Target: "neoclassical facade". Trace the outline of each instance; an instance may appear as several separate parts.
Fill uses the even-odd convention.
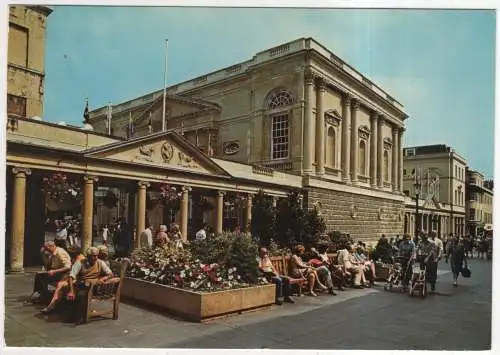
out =
[[[467,232],[473,235],[477,235],[480,231],[492,228],[493,206],[493,187],[492,181],[485,181],[484,175],[478,171],[467,169],[466,174],[467,179],[466,200]]]
[[[257,53],[252,59],[167,88],[166,120],[168,129],[174,129],[211,156],[292,173],[301,177],[306,206],[319,208],[329,228],[349,233],[356,239],[375,239],[381,234],[399,234],[403,232],[404,212],[402,146],[406,114],[402,105],[379,87],[312,38],[303,38]],[[111,120],[106,107],[91,111],[91,123],[97,131],[126,136],[132,121],[136,135],[146,135],[162,128],[163,100],[162,90],[112,107]]]

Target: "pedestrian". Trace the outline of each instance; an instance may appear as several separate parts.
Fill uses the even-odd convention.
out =
[[[447,246],[445,261],[447,264],[450,260],[451,269],[453,276],[453,287],[458,287],[458,282],[457,284],[459,274],[461,273],[464,267],[467,268],[467,259],[464,242],[457,237],[453,237],[449,242]]]
[[[146,248],[144,247],[152,248],[153,244],[153,234],[151,224],[148,222],[144,231],[140,234],[139,245],[140,248]]]
[[[102,235],[103,245],[107,246],[107,242],[109,233],[109,229],[107,224],[105,224],[102,229]]]
[[[417,258],[421,265],[421,268],[425,267],[426,272],[426,276],[427,282],[429,282],[431,286],[431,292],[434,292],[436,284],[437,278],[437,262],[438,252],[435,243],[431,242],[428,236],[422,235],[419,243],[417,249]]]

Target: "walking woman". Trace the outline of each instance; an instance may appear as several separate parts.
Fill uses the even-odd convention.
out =
[[[446,253],[445,261],[446,263],[450,260],[451,269],[453,274],[453,288],[458,286],[457,282],[459,274],[460,274],[464,267],[467,268],[467,261],[466,248],[462,240],[455,236],[448,243]]]

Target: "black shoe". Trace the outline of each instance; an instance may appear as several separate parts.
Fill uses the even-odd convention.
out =
[[[276,305],[280,305],[280,307],[283,303],[284,302],[278,299],[276,299],[275,302]]]
[[[357,289],[364,289],[363,285],[353,285],[352,288]]]
[[[431,285],[431,292],[435,292],[435,285]]]
[[[329,290],[329,294],[335,296],[337,295],[337,292],[336,294],[333,288],[330,288]]]
[[[342,286],[338,286],[338,290],[341,291],[345,291],[345,288]]]
[[[285,297],[284,300],[284,302],[290,303],[294,304],[296,302],[290,297]]]

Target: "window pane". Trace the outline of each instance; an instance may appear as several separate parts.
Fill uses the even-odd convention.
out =
[[[288,115],[286,114],[284,115],[274,116],[272,119],[272,143],[273,141],[272,150],[272,159],[280,159],[288,157],[288,144],[289,140],[288,133]]]

